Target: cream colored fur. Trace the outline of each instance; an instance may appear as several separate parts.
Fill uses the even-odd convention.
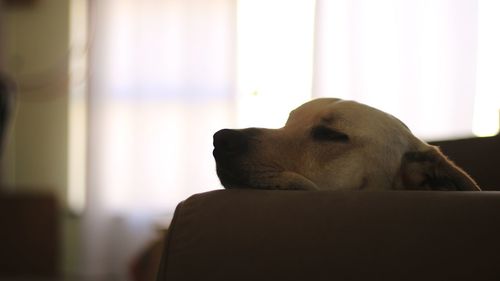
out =
[[[313,190],[346,189],[369,190],[387,189],[438,190],[480,190],[476,183],[463,171],[451,162],[435,147],[420,140],[398,119],[384,112],[358,102],[329,98],[319,98],[306,103],[291,112],[285,126],[279,129],[252,128],[239,130],[221,130],[214,135],[214,154],[217,165],[217,171],[222,184],[227,188],[294,189]]]

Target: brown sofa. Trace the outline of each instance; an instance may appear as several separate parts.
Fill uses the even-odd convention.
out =
[[[423,192],[393,191],[381,192],[325,191],[317,192],[295,191],[219,190],[192,196],[178,206],[166,240],[157,281],[198,280],[418,280],[500,280],[500,192]]]
[[[54,195],[39,193],[35,194],[27,193],[5,193],[0,191],[0,280],[38,280],[44,278],[55,278],[58,274],[58,266],[60,261],[59,250],[60,235],[59,214],[59,205]]]
[[[440,147],[444,154],[448,156],[452,160],[460,167],[464,169],[481,186],[482,190],[500,190],[500,173],[497,171],[500,166],[500,135],[491,137],[473,138],[435,142],[431,143]]]

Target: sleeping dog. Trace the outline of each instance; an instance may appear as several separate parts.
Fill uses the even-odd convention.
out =
[[[279,129],[250,128],[238,130],[224,129],[214,133],[214,149],[213,154],[216,160],[217,174],[224,188],[324,190],[346,189],[369,190],[383,189],[404,190],[480,190],[479,186],[462,170],[446,158],[437,147],[428,144],[415,137],[408,128],[398,119],[384,112],[357,102],[331,98],[319,98],[306,103],[292,111],[284,127]]]

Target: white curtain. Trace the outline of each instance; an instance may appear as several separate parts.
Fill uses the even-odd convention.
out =
[[[343,0],[331,1],[318,1],[318,22],[316,78],[316,93],[319,97],[335,94],[364,102],[391,113],[405,122],[418,136],[429,139],[438,139],[453,136],[466,136],[471,133],[475,87],[477,32],[477,1],[433,0],[379,0],[375,1],[363,0]]]
[[[235,2],[230,0],[109,0],[92,2],[90,34],[92,42],[89,109],[89,153],[87,202],[83,235],[84,245],[83,267],[86,275],[115,277],[122,281],[132,256],[155,234],[155,227],[170,217],[177,203],[194,193],[219,188],[212,156],[212,134],[220,128],[233,126],[232,119],[235,66],[234,57],[235,47]]]
[[[500,53],[500,21],[498,15],[500,11],[500,2],[494,0],[317,0],[316,15],[316,43],[313,87],[315,96],[334,96],[361,101],[393,114],[407,124],[417,136],[427,140],[435,140],[470,137],[473,131],[479,135],[491,135],[498,131],[498,110],[500,103]]]
[[[477,75],[478,60],[487,63],[496,57],[478,53],[478,46],[489,44],[490,33],[478,38],[479,9],[477,0],[316,0],[109,0],[93,2],[91,38],[93,44],[91,59],[89,113],[89,175],[84,230],[84,270],[93,275],[124,276],[129,259],[154,233],[154,225],[171,215],[177,203],[193,193],[219,188],[212,156],[212,134],[220,128],[242,125],[274,126],[283,123],[290,108],[312,97],[331,96],[358,100],[390,112],[406,123],[419,136],[432,139],[470,135],[478,92]],[[499,85],[488,70],[484,80],[490,93],[482,96],[497,96],[490,91]]]

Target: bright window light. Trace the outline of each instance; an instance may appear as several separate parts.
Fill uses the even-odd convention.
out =
[[[498,35],[500,4],[498,0],[474,1],[397,0],[353,1],[345,0],[327,1],[317,1],[315,52],[314,96],[331,96],[360,101],[395,115],[408,125],[416,135],[426,140],[440,140],[493,135],[498,132],[500,100],[500,39]]]
[[[500,24],[500,17],[497,16],[500,11],[500,1],[496,0],[482,0],[478,2],[478,12],[479,16],[478,29],[478,54],[475,108],[474,112],[473,129],[473,133],[478,136],[483,137],[496,135],[499,132],[500,110],[500,38],[498,35]]]
[[[315,1],[307,0],[238,0],[237,5],[237,105],[237,125],[243,127],[280,127],[284,125],[290,110],[307,100],[311,98],[312,85],[314,22]]]

